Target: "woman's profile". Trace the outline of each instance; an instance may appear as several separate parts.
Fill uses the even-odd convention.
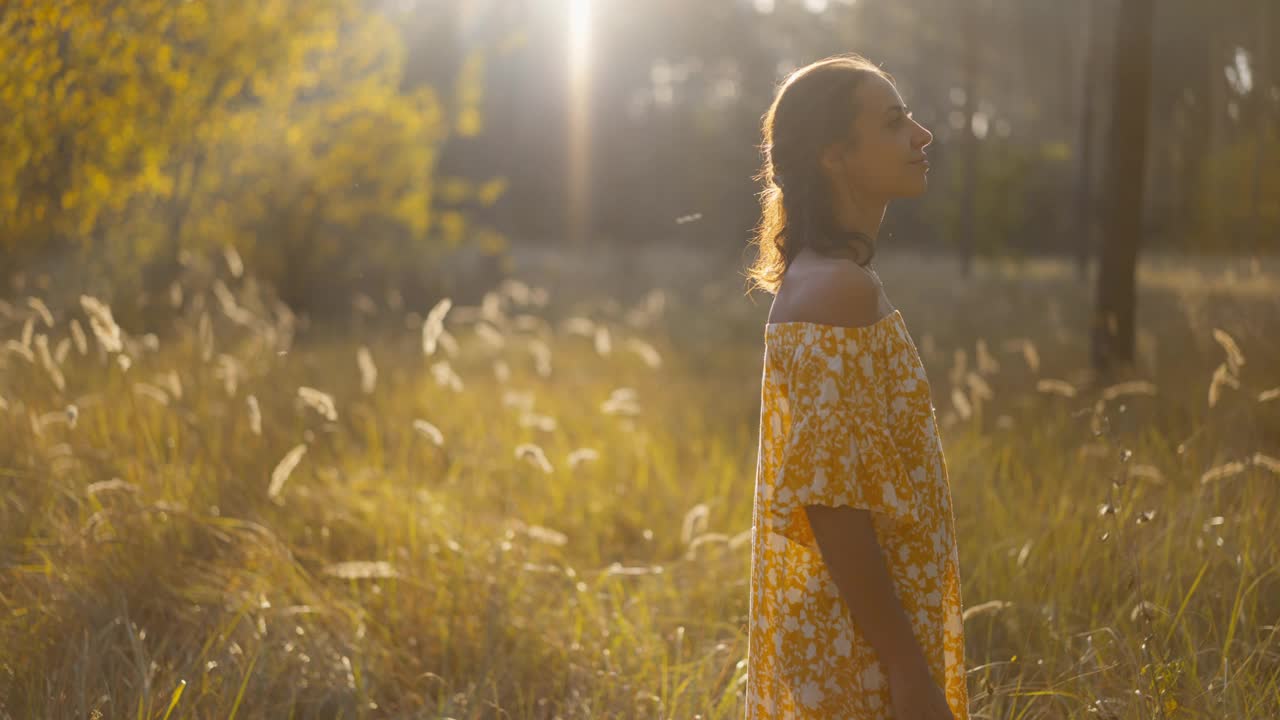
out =
[[[794,71],[781,84],[763,122],[762,218],[753,241],[758,251],[749,278],[774,296],[764,333],[761,415],[753,522],[745,718],[943,720],[968,718],[960,584],[949,481],[926,373],[901,312],[893,307],[870,264],[887,204],[893,199],[921,195],[927,186],[929,131],[912,119],[889,75],[858,54],[831,57]]]

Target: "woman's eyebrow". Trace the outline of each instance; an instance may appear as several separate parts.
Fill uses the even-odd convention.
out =
[[[908,108],[903,105],[893,105],[888,107],[886,111],[887,113],[891,113],[896,111],[904,114],[908,114],[909,112]]]

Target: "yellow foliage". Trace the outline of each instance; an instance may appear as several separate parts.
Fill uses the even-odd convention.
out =
[[[497,202],[505,192],[508,186],[508,180],[504,177],[496,177],[486,182],[477,190],[476,195],[477,200],[484,206],[491,206]]]
[[[471,185],[465,178],[453,177],[444,178],[439,189],[439,196],[441,201],[450,204],[458,204],[466,201],[471,195],[473,191]]]
[[[406,55],[396,26],[361,0],[262,0],[253,4],[205,1],[131,0],[104,13],[99,1],[75,0],[60,3],[13,0],[0,17],[0,102],[7,111],[0,131],[0,248],[37,245],[55,236],[87,238],[101,230],[104,238],[134,243],[127,229],[145,226],[157,237],[180,215],[182,236],[151,243],[157,253],[188,243],[210,243],[229,236],[248,238],[269,225],[302,233],[322,227],[337,234],[379,217],[395,220],[412,236],[423,236],[428,225],[436,147],[447,135],[444,112],[430,87],[403,93],[398,89]],[[479,113],[471,107],[466,126],[478,131]],[[466,223],[451,216],[447,226],[459,233]],[[468,60],[472,76],[482,55]]]
[[[459,212],[450,210],[441,212],[439,220],[442,234],[448,243],[455,246],[461,242],[466,229],[466,221],[464,216]]]
[[[500,233],[487,229],[476,232],[476,241],[479,248],[483,254],[490,255],[498,255],[504,253],[508,247],[507,239]]]
[[[9,0],[0,18],[0,153],[0,249],[37,248],[51,240],[104,241],[114,256],[137,264],[185,247],[231,244],[326,267],[347,267],[336,254],[351,251],[341,238],[360,238],[369,257],[388,257],[368,231],[392,227],[408,238],[457,245],[471,237],[491,252],[504,247],[502,238],[475,228],[456,206],[469,201],[492,206],[506,191],[506,179],[435,178],[438,149],[453,133],[470,138],[482,132],[486,50],[469,50],[447,104],[431,86],[400,90],[406,54],[397,24],[362,0],[260,0],[254,3],[226,3],[213,0],[133,0],[104,7],[100,0]]]
[[[458,114],[456,132],[463,137],[473,137],[479,135],[482,131],[481,113],[476,108],[470,107],[461,109]]]

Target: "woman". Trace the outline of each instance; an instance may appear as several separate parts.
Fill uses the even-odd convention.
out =
[[[749,277],[775,296],[765,328],[759,447],[753,518],[746,718],[775,718],[968,720],[958,563],[949,482],[926,374],[901,313],[892,307],[870,262],[889,200],[922,194],[927,186],[929,131],[912,119],[888,74],[858,55],[842,55],[817,62],[792,73],[782,84],[764,120],[763,216],[754,242],[759,252]]]

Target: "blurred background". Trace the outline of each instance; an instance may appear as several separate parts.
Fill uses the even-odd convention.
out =
[[[786,72],[829,54],[853,50],[870,57],[896,76],[903,96],[934,135],[931,191],[920,200],[892,205],[883,245],[955,257],[967,273],[972,258],[1050,255],[1071,259],[1084,272],[1099,247],[1108,200],[1123,193],[1107,183],[1118,156],[1139,151],[1143,191],[1123,199],[1140,207],[1141,236],[1130,241],[1156,252],[1256,254],[1275,251],[1280,230],[1280,11],[1271,0],[1161,0],[1127,19],[1120,0],[984,0],[961,4],[931,0],[738,0],[628,3],[605,0],[268,0],[260,3],[11,1],[0,10],[1,96],[7,119],[0,131],[0,271],[10,293],[38,283],[83,288],[94,282],[135,300],[169,283],[181,253],[231,245],[299,309],[332,314],[358,291],[380,294],[393,285],[419,304],[443,292],[476,293],[491,282],[463,282],[459,271],[492,280],[510,273],[522,251],[555,249],[573,254],[671,246],[738,264],[755,220],[761,115]],[[1137,73],[1130,40],[1149,34],[1148,78],[1132,88],[1119,85]],[[1112,136],[1116,117],[1144,116],[1140,136]]]
[[[916,118],[934,132],[928,193],[890,206],[875,264],[926,365],[955,500],[970,697],[975,718],[1274,718],[1280,677],[1280,546],[1274,542],[1280,460],[1280,3],[1263,0],[0,0],[0,718],[741,718],[747,653],[749,573],[767,293],[747,294],[762,116],[787,72],[833,53],[860,52],[890,71]]]
[[[1280,483],[1280,3],[1268,0],[0,0],[0,717],[432,717],[742,717],[765,295],[746,295],[762,117],[785,74],[824,56],[854,51],[882,64],[933,138],[929,192],[889,207],[875,264],[927,367],[955,499],[970,695],[975,717],[1276,717],[1280,550],[1274,540]]]

